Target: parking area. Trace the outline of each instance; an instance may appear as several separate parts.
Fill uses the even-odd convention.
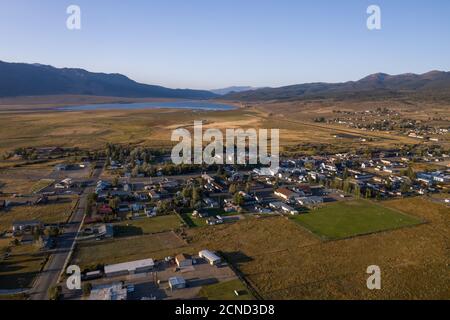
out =
[[[199,294],[202,287],[232,280],[236,280],[237,277],[230,267],[224,263],[214,266],[208,264],[205,260],[194,256],[195,264],[184,268],[178,268],[174,261],[158,261],[155,266],[153,272],[130,275],[112,278],[105,278],[92,282],[93,286],[120,282],[121,280],[129,289],[128,296],[128,300],[154,299],[159,300],[199,299],[203,298]],[[176,277],[184,279],[186,284],[185,288],[171,289],[169,283],[169,279]]]

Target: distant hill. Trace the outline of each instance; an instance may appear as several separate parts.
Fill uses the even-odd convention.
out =
[[[353,97],[357,98],[366,97],[374,98],[379,97],[398,97],[408,95],[427,95],[430,97],[443,97],[447,99],[450,97],[450,72],[432,71],[421,75],[415,74],[390,75],[382,73],[373,74],[358,81],[353,81],[342,83],[311,83],[294,85],[277,88],[267,88],[237,93],[231,93],[222,97],[223,99],[247,101],[268,100],[283,100],[300,99],[323,98],[349,98]]]
[[[60,69],[51,66],[36,64],[12,63],[8,63],[0,61],[0,97],[40,96],[45,95],[80,95],[107,96],[131,98],[169,98],[192,99],[207,99],[217,97],[217,95],[209,91],[184,89],[171,89],[160,86],[142,84],[136,82],[121,74],[116,74],[94,73],[81,69],[64,68]]]
[[[254,90],[259,89],[249,86],[231,86],[233,87],[229,87],[220,89],[210,90],[213,93],[219,95],[225,95],[231,93],[239,93],[241,92]]]

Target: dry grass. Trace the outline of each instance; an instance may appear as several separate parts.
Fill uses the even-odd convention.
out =
[[[431,223],[423,225],[338,241],[323,242],[305,230],[285,218],[249,219],[230,226],[192,230],[193,245],[223,251],[226,255],[242,272],[264,298],[269,299],[450,299],[448,284],[448,234],[445,219],[448,209],[439,205],[431,205],[424,199],[415,199],[412,205],[405,205],[412,199],[406,199],[395,202],[386,202],[386,206],[401,207],[403,212],[427,219]],[[380,266],[382,271],[382,291],[371,291],[366,288],[367,267],[374,264]]]
[[[58,223],[65,222],[72,212],[74,197],[65,197],[58,202],[46,205],[32,206],[19,206],[10,208],[8,211],[2,211],[0,214],[0,231],[10,230],[13,222],[23,220],[39,220],[45,223]]]
[[[78,245],[72,262],[79,265],[82,269],[103,264],[111,264],[149,258],[158,259],[162,259],[168,256],[174,256],[179,253],[184,251],[185,246],[189,252],[188,246],[172,232],[126,238],[116,239],[108,241],[96,242],[90,242],[82,243]]]

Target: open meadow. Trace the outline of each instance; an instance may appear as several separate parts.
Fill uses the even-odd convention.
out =
[[[14,221],[20,221],[39,220],[44,223],[49,224],[56,224],[66,222],[72,212],[75,200],[74,197],[64,197],[55,202],[44,205],[32,206],[19,206],[10,208],[6,211],[2,211],[0,215],[0,231],[10,230],[11,226]]]
[[[312,120],[318,117],[332,117],[334,109],[354,111],[374,110],[379,107],[389,107],[404,113],[405,116],[420,119],[426,119],[438,115],[448,117],[448,106],[436,103],[416,103],[409,101],[352,101],[348,102],[332,101],[312,101],[265,103],[256,103],[228,111],[200,111],[167,109],[151,110],[125,110],[81,111],[64,112],[55,110],[56,103],[35,105],[25,99],[21,104],[14,105],[10,100],[0,103],[0,153],[20,147],[39,147],[48,146],[77,147],[91,149],[102,149],[107,142],[164,147],[174,144],[170,141],[172,129],[181,128],[191,128],[195,120],[203,120],[205,128],[216,128],[220,129],[233,128],[277,128],[281,130],[280,138],[282,146],[294,146],[304,143],[328,143],[347,148],[358,139],[358,146],[379,146],[390,147],[401,144],[417,144],[417,140],[403,135],[387,132],[364,131],[326,123],[316,123]],[[335,135],[342,135],[342,139],[336,139]],[[360,138],[367,140],[361,143]],[[448,145],[448,141],[441,141],[444,143]]]
[[[290,219],[279,217],[256,219],[247,219],[232,225],[227,225],[211,228],[191,229],[192,245],[198,247],[207,246],[212,249],[221,251],[241,272],[263,298],[268,299],[448,299],[450,295],[449,287],[448,260],[449,231],[448,226],[449,209],[439,204],[431,203],[425,198],[417,198],[409,205],[411,198],[384,202],[384,206],[401,211],[406,214],[427,220],[425,224],[336,241],[322,241]],[[366,286],[367,275],[366,270],[369,265],[379,265],[382,271],[382,291],[369,291]]]

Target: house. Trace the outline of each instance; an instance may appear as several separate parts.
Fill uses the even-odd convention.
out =
[[[186,282],[184,278],[180,277],[172,277],[168,279],[169,285],[169,286],[171,290],[182,289],[186,288]]]
[[[199,252],[199,257],[205,259],[209,264],[213,266],[218,264],[221,263],[221,258],[219,257],[214,253],[208,250],[203,250]]]
[[[219,216],[215,217],[212,217],[207,219],[207,221],[206,221],[208,225],[215,225],[222,224],[224,223],[223,219]]]
[[[216,201],[210,198],[204,198],[203,201],[204,202],[206,207],[209,208],[219,208],[219,203]]]
[[[161,195],[154,190],[150,190],[149,193],[150,198],[153,200],[159,200],[161,199]]]
[[[192,266],[193,262],[191,257],[185,254],[180,254],[175,257],[175,260],[177,264],[180,268]]]
[[[106,265],[104,268],[104,272],[106,277],[115,277],[125,275],[135,274],[142,273],[150,271],[154,268],[154,263],[153,259],[145,259],[141,260],[116,264],[112,265]]]
[[[131,206],[131,210],[134,212],[138,212],[144,209],[144,205],[143,205],[139,203],[133,203]]]
[[[315,206],[323,203],[323,198],[318,196],[313,196],[309,197],[301,197],[296,199],[297,202],[301,205],[307,207]]]
[[[290,206],[282,202],[273,202],[269,204],[270,207],[275,210],[284,212],[289,214],[294,215],[298,214],[298,211],[293,208]]]
[[[32,220],[28,221],[17,221],[13,222],[12,226],[14,235],[18,233],[24,232],[28,232],[35,228],[43,228],[43,223],[37,220]]]
[[[286,201],[290,201],[295,199],[295,198],[299,196],[298,194],[286,188],[280,188],[275,191],[275,196],[279,197],[285,200]]]
[[[157,210],[153,207],[149,205],[146,205],[144,209],[144,213],[145,213],[147,217],[152,218],[150,217],[155,217],[157,214]]]
[[[124,213],[129,212],[130,209],[128,204],[126,203],[122,203],[120,204],[119,205],[118,210],[120,213]]]
[[[108,205],[104,204],[98,209],[98,213],[102,215],[111,215],[113,213],[113,209]]]

